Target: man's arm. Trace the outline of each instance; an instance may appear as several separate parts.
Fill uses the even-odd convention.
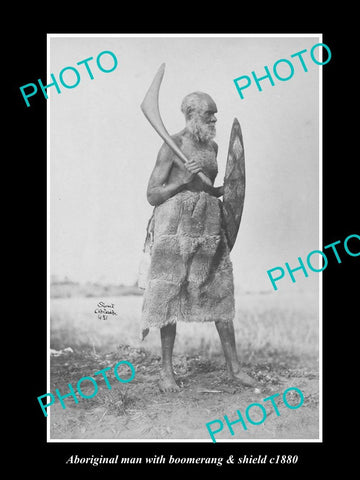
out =
[[[194,173],[187,172],[184,168],[184,173],[170,183],[171,184],[166,183],[169,177],[173,163],[173,154],[170,148],[165,144],[163,144],[159,152],[155,166],[149,180],[147,191],[147,198],[150,204],[154,206],[159,205],[177,193],[182,189],[183,185],[191,181],[194,176]]]
[[[216,197],[219,197],[223,195],[224,193],[224,187],[222,186],[218,187],[213,187],[214,193],[212,194]]]
[[[206,191],[213,196],[217,197],[217,198],[221,197],[224,193],[224,186],[216,187],[204,185],[204,190]],[[212,146],[215,152],[215,156],[217,157],[218,151],[218,146],[216,142],[212,140],[211,143]]]
[[[224,194],[224,186],[216,187],[205,185],[204,185],[204,191],[205,191],[211,195],[218,198]]]

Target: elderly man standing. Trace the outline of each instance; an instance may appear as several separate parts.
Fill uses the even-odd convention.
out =
[[[213,185],[218,172],[217,163],[217,145],[214,140],[217,106],[207,93],[195,92],[185,96],[181,106],[186,122],[185,128],[171,137],[189,160],[182,169],[174,159],[175,153],[164,143],[159,151],[156,163],[148,183],[147,196],[149,203],[155,207],[148,229],[147,242],[152,257],[145,287],[142,317],[144,338],[152,326],[160,328],[162,351],[162,367],[159,385],[161,392],[179,391],[173,371],[172,358],[177,321],[202,322],[214,321],[220,338],[228,370],[231,377],[248,386],[254,385],[254,381],[241,370],[237,355],[233,323],[234,313],[234,290],[232,266],[223,224],[222,203],[218,198],[223,195],[223,187],[207,186],[196,173],[202,172],[209,177]]]

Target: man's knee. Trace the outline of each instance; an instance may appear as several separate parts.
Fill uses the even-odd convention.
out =
[[[219,329],[224,330],[232,330],[233,328],[233,320],[226,320],[228,321],[220,320],[216,320],[215,323],[216,328],[219,330]]]
[[[175,335],[176,331],[176,323],[170,323],[160,328],[161,337],[162,336],[168,336]]]

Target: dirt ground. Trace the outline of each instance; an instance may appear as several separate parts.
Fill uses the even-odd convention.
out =
[[[82,439],[119,441],[140,440],[170,441],[183,440],[192,441],[199,440],[212,442],[205,424],[219,418],[225,424],[222,432],[216,434],[216,441],[245,441],[263,439],[319,439],[319,368],[317,358],[307,355],[296,356],[269,349],[263,349],[259,352],[241,352],[240,358],[245,371],[258,381],[257,388],[241,387],[227,377],[223,358],[218,354],[209,358],[199,355],[174,355],[174,365],[178,383],[182,386],[180,393],[160,393],[157,384],[161,360],[159,356],[144,349],[121,345],[112,353],[101,354],[86,350],[73,350],[51,358],[51,393],[57,388],[63,395],[69,392],[68,382],[76,389],[77,381],[109,366],[108,377],[113,389],[109,390],[101,374],[95,377],[99,388],[97,394],[89,399],[79,398],[78,404],[71,398],[65,398],[66,409],[62,408],[59,401],[50,407],[50,440],[63,439]],[[233,425],[234,435],[231,434],[224,421],[224,414],[233,422],[237,417],[236,410],[240,410],[244,418],[246,407],[254,402],[263,404],[267,412],[266,420],[258,425],[252,425],[247,421],[247,431],[240,423]],[[123,385],[114,376],[113,368],[120,360],[128,360],[136,369],[135,379]],[[282,400],[282,394],[288,387],[297,387],[304,394],[304,403],[297,409],[286,408]],[[281,394],[276,400],[280,415],[276,414],[270,401],[263,403],[262,399],[277,393]],[[81,387],[84,394],[91,395],[95,388],[86,380]],[[289,404],[296,406],[300,399],[293,390],[287,397]],[[251,415],[254,421],[260,421],[262,417],[255,407]]]

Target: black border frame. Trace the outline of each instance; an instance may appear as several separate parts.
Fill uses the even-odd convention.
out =
[[[46,391],[46,145],[46,102],[40,95],[33,98],[30,109],[26,107],[19,90],[20,86],[40,78],[46,78],[46,46],[48,33],[255,33],[322,33],[324,43],[331,47],[332,59],[323,69],[323,242],[324,246],[360,231],[356,208],[358,201],[354,146],[356,112],[351,112],[351,102],[357,93],[344,85],[344,76],[349,72],[349,39],[337,32],[333,33],[319,26],[309,29],[275,28],[269,31],[257,27],[255,31],[242,30],[238,27],[227,31],[209,28],[201,32],[196,27],[187,32],[183,27],[173,31],[159,29],[127,28],[65,28],[61,26],[23,29],[19,39],[18,55],[10,88],[12,107],[16,121],[15,134],[15,145],[20,147],[17,170],[14,174],[11,217],[10,228],[19,228],[19,242],[16,246],[16,259],[20,267],[14,269],[14,284],[18,286],[20,268],[25,268],[24,280],[21,311],[22,335],[25,341],[25,355],[20,355],[17,371],[21,372],[21,393],[12,412],[13,453],[20,451],[21,460],[19,467],[28,465],[29,471],[72,472],[138,472],[138,465],[73,465],[64,463],[71,455],[138,456],[164,455],[185,456],[199,456],[260,455],[299,455],[299,462],[294,465],[249,464],[245,465],[176,465],[176,473],[192,469],[198,473],[204,471],[238,473],[271,470],[292,472],[304,469],[311,472],[316,465],[320,467],[329,464],[341,465],[351,438],[346,432],[349,422],[341,406],[349,401],[348,386],[357,387],[349,367],[349,322],[354,319],[352,302],[355,298],[356,284],[352,277],[359,265],[359,258],[342,255],[343,263],[330,262],[323,277],[323,443],[318,443],[189,443],[47,443],[45,419],[36,400],[38,394]],[[170,469],[172,465],[152,464],[148,473]],[[331,457],[333,447],[338,454]]]

